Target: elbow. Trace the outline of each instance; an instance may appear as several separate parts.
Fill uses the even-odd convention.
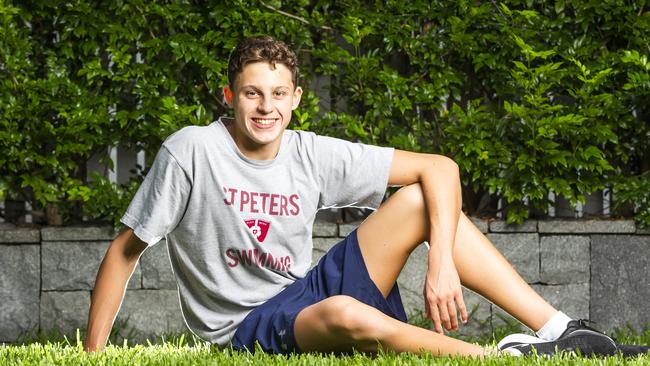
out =
[[[135,235],[131,229],[129,229],[122,232],[114,239],[109,248],[108,252],[120,259],[132,267],[136,265],[141,255],[147,247],[147,244],[142,241]]]
[[[458,164],[452,159],[446,156],[440,155],[432,155],[433,165],[435,170],[444,172],[448,176],[456,176],[460,181],[460,169]]]
[[[130,245],[122,249],[121,254],[124,259],[132,266],[135,266],[139,260],[146,247],[140,244]]]

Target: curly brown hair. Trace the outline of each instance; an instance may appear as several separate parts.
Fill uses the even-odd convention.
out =
[[[292,81],[295,88],[298,84],[298,73],[299,75],[298,63],[296,55],[285,43],[270,36],[254,36],[245,39],[237,44],[230,56],[228,64],[228,82],[230,87],[234,89],[234,82],[239,74],[247,64],[258,62],[268,62],[274,69],[277,62],[284,65],[292,72]]]

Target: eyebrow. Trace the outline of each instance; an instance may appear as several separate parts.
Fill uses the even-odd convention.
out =
[[[256,90],[260,90],[261,89],[254,85],[244,85],[240,87],[242,89],[247,88],[251,88]],[[272,89],[289,89],[290,91],[291,87],[289,86],[274,86],[276,87],[272,87]]]

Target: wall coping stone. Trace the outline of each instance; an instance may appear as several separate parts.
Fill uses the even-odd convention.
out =
[[[113,228],[109,226],[90,226],[86,227],[46,227],[41,229],[42,241],[97,241],[112,240],[115,235]]]
[[[641,227],[637,225],[636,232],[636,234],[641,234],[650,235],[650,226],[645,228],[641,228]]]
[[[16,228],[9,229],[4,229],[0,230],[0,244],[13,243],[40,243],[41,239],[41,234],[38,229]]]
[[[504,220],[494,220],[490,222],[489,227],[490,232],[496,232],[500,233],[502,232],[506,233],[511,232],[532,233],[537,232],[538,228],[538,220],[525,220],[521,225],[513,224],[509,224]]]
[[[633,220],[540,220],[538,224],[538,233],[602,233],[607,234],[630,233],[636,233],[636,228]]]

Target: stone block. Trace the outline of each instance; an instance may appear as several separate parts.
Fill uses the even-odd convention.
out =
[[[42,241],[104,241],[106,240],[111,241],[116,235],[113,228],[108,226],[91,226],[87,227],[48,227],[41,229]]]
[[[596,321],[603,330],[610,331],[617,327],[622,327],[628,325],[639,331],[650,328],[650,307],[647,302],[650,297],[650,237],[635,235],[594,235],[591,239],[591,297],[590,310],[591,320]]]
[[[102,260],[110,243],[105,241],[73,242],[58,242],[44,241],[41,246],[42,264],[42,291],[55,290],[63,291],[72,290],[91,290],[94,286],[96,275]],[[138,264],[128,284],[128,288],[141,288],[141,274],[140,267]]]
[[[424,311],[423,292],[424,279],[428,266],[428,250],[423,243],[414,249],[397,279],[403,303],[407,314]]]
[[[340,238],[335,237],[331,238],[323,238],[317,237],[319,238],[313,238],[313,245],[314,249],[317,249],[321,251],[326,252],[330,249],[342,239]]]
[[[610,234],[621,233],[634,233],[636,228],[633,220],[541,220],[538,224],[538,233],[606,233]]]
[[[355,221],[353,222],[341,224],[339,226],[339,237],[346,237],[354,230],[358,228],[358,226],[363,222],[361,221]]]
[[[572,318],[582,318],[589,319],[589,283],[582,284],[554,285],[532,285],[533,289],[552,305],[557,309],[562,311]],[[529,334],[533,334],[532,330],[520,323],[513,317],[494,304],[493,306],[493,317],[492,322],[494,328],[505,327],[509,329],[506,333],[521,331]]]
[[[40,327],[43,332],[55,331],[62,335],[74,338],[76,335],[76,329],[85,330],[87,327],[88,316],[91,300],[90,291],[69,291],[65,292],[51,291],[44,291],[41,295],[40,318]]]
[[[187,330],[185,323],[183,319],[179,303],[178,292],[174,290],[132,290],[126,292],[125,297],[115,323],[118,324],[119,333],[122,337],[126,337],[140,341],[144,339],[169,334],[176,334]]]
[[[566,236],[545,236],[540,238],[540,253],[541,259],[540,278],[542,283],[551,284],[588,283],[590,279],[590,238],[586,236],[564,235]]]
[[[398,281],[400,294],[405,311],[410,321],[412,321],[414,317],[423,316],[424,312],[423,288],[423,287],[416,291],[413,288],[402,286]]]
[[[479,229],[481,233],[485,233],[484,234],[488,232],[488,226],[489,228],[488,220],[474,217],[469,217],[469,218],[475,226]]]
[[[575,319],[579,318],[586,319],[590,319],[590,304],[589,283],[581,284],[551,285],[533,285],[532,287],[546,300],[557,309],[562,311],[570,317]]]
[[[312,252],[312,257],[311,268],[313,268],[319,261],[326,252],[315,248]]]
[[[490,232],[519,232],[532,233],[537,232],[537,227],[538,223],[537,220],[525,220],[522,224],[518,225],[514,224],[507,224],[507,221],[503,220],[495,220],[490,222],[489,228]]]
[[[502,309],[496,305],[493,304],[491,308],[492,314],[492,330],[499,330],[495,333],[507,334],[516,333],[524,333],[534,335],[532,330],[527,327],[520,322]],[[501,339],[497,339],[498,342]]]
[[[312,267],[316,265],[322,256],[333,246],[341,240],[341,238],[333,237],[314,237],[313,240],[312,263]]]
[[[538,234],[528,233],[519,233],[515,234],[488,234],[487,236],[495,245],[498,250],[511,262],[513,266],[524,279],[529,283],[539,282],[540,276],[539,238]]]
[[[40,260],[39,245],[0,245],[0,342],[6,342],[14,341],[29,331],[38,327],[39,312]]]
[[[20,229],[13,228],[9,229],[4,229],[0,230],[0,243],[40,243],[40,231],[36,229]]]
[[[164,239],[154,245],[147,248],[140,258],[140,267],[142,275],[142,287],[148,289],[167,289],[176,290],[177,286],[170,261],[166,242]]]
[[[313,227],[313,237],[338,237],[338,226],[335,222],[331,222],[320,220],[315,220]]]

